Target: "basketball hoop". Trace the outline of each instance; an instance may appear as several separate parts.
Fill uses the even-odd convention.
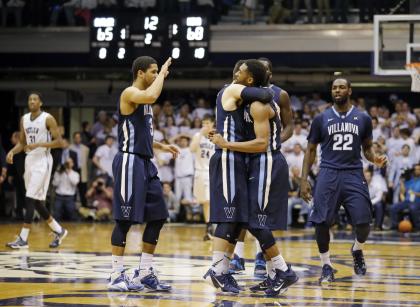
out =
[[[420,62],[415,62],[411,63],[407,63],[405,67],[408,72],[409,70],[412,79],[411,90],[413,92],[420,92]]]

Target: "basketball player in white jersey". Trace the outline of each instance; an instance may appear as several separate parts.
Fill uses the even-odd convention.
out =
[[[210,159],[215,150],[215,146],[208,138],[208,133],[214,129],[214,118],[209,115],[204,115],[202,122],[202,129],[194,135],[190,145],[190,149],[194,154],[195,170],[193,190],[193,194],[197,202],[203,205],[204,218],[207,225],[206,233],[203,239],[205,241],[210,239],[212,234],[212,226],[209,222],[210,215],[209,208],[210,195],[209,188],[209,169]]]
[[[49,212],[44,203],[47,193],[50,181],[53,161],[50,151],[51,148],[62,148],[62,142],[61,136],[58,130],[56,121],[53,116],[41,110],[42,102],[40,93],[33,92],[29,95],[28,102],[29,112],[22,117],[20,123],[20,135],[19,142],[9,152],[6,159],[9,164],[13,164],[13,155],[20,153],[23,149],[26,153],[24,178],[26,190],[24,223],[20,233],[14,241],[5,245],[15,249],[28,248],[28,237],[35,209],[45,219],[55,235],[53,241],[49,246],[52,248],[58,247],[67,234],[67,230],[60,226]]]

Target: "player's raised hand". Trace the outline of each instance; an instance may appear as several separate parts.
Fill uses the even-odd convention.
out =
[[[388,161],[387,156],[385,155],[378,155],[380,156],[375,156],[374,163],[377,167],[381,168],[387,165]]]
[[[300,192],[300,196],[305,202],[309,203],[312,199],[311,187],[307,179],[302,178],[301,181]]]
[[[162,150],[168,152],[170,152],[172,155],[174,160],[175,159],[180,155],[178,154],[180,153],[178,147],[174,145],[164,145],[164,147],[162,147]]]
[[[170,56],[162,66],[161,69],[161,73],[164,74],[165,79],[168,75],[169,73],[169,69],[168,71],[170,65],[171,65],[172,58]]]
[[[10,150],[7,155],[6,158],[6,162],[9,164],[13,164],[13,160],[14,154],[12,150]]]

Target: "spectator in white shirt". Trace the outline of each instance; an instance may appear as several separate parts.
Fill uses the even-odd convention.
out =
[[[168,218],[170,222],[175,222],[178,220],[178,216],[180,211],[180,207],[179,200],[177,200],[172,190],[170,183],[164,181],[163,186],[163,196],[169,212],[169,216]]]
[[[366,169],[364,172],[366,182],[368,186],[370,198],[373,206],[375,219],[374,228],[376,230],[382,230],[382,226],[384,217],[384,205],[382,201],[384,192],[382,186],[376,181],[372,180],[372,171]]]
[[[198,118],[202,119],[206,114],[213,115],[213,113],[214,113],[212,109],[208,107],[208,105],[205,99],[203,98],[199,98],[197,102],[197,106],[193,112],[192,113],[192,117],[195,118],[199,117]]]
[[[395,159],[395,157],[399,155],[401,148],[404,143],[404,141],[401,137],[400,135],[400,131],[399,127],[394,127],[392,131],[392,137],[386,140],[386,146],[388,150],[388,155],[391,162]]]
[[[167,116],[166,119],[166,124],[164,129],[163,127],[163,129],[165,133],[166,139],[171,139],[179,134],[179,128],[175,125],[175,121],[173,117],[171,116]]]
[[[184,103],[179,110],[179,111],[175,118],[175,123],[177,126],[181,125],[182,121],[183,123],[186,119],[191,121],[192,117],[191,118],[190,106],[186,103]]]
[[[400,183],[400,179],[401,175],[404,171],[404,170],[412,168],[415,162],[410,155],[410,148],[407,144],[403,144],[401,148],[401,155],[397,158],[392,161],[388,177],[388,187],[393,189],[393,203],[398,203],[399,201]]]
[[[325,107],[325,106],[327,103],[326,101],[322,99],[320,93],[313,93],[312,96],[312,100],[311,98],[308,102],[308,104],[312,111],[313,110]]]
[[[403,141],[403,144],[407,144],[410,148],[410,155],[413,160],[416,158],[416,145],[414,140],[411,136],[410,129],[409,131],[408,125],[403,125],[405,126],[400,126],[400,134]]]
[[[113,178],[112,167],[112,163],[114,158],[118,151],[118,150],[114,145],[114,139],[111,135],[107,135],[105,139],[105,144],[98,147],[92,160],[92,161],[98,170],[98,175],[103,174],[107,174],[111,178]]]
[[[296,121],[294,126],[294,130],[293,134],[287,141],[282,144],[282,148],[285,153],[293,151],[295,143],[296,144],[300,144],[301,148],[306,151],[307,143],[307,137],[304,132],[302,128],[302,125],[300,121]]]
[[[164,136],[163,132],[159,129],[159,127],[154,119],[153,124],[153,140],[157,142],[162,142],[164,140]]]
[[[379,122],[377,117],[372,117],[372,129],[373,141],[377,141],[380,136],[385,137],[384,133],[383,133],[381,125],[379,125]]]
[[[159,177],[161,182],[167,182],[172,183],[174,179],[173,157],[171,153],[170,153],[157,150],[155,152],[155,163],[158,170]],[[165,140],[163,140],[162,143],[167,144],[169,143]]]
[[[194,172],[194,158],[192,153],[189,147],[189,138],[183,135],[178,138],[178,144],[180,148],[180,152],[178,157],[175,161],[175,194],[177,199],[182,203],[188,204],[192,202],[192,188]]]
[[[190,133],[191,137],[195,135],[195,134],[200,132],[202,127],[202,120],[200,118],[196,117],[195,117],[192,124],[192,128],[190,129]]]
[[[77,188],[78,184],[80,180],[80,176],[77,172],[73,170],[74,163],[72,159],[68,158],[64,164],[59,170],[55,172],[52,184],[55,188],[56,198],[55,197],[54,217],[57,221],[61,221],[66,219],[73,221],[77,219],[75,200]]]

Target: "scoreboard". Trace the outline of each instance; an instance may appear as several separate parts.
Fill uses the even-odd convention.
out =
[[[209,24],[206,16],[194,15],[145,15],[135,10],[130,11],[94,12],[91,20],[90,35],[90,57],[92,65],[107,66],[129,66],[136,57],[145,55],[153,57],[161,63],[169,57],[173,58],[173,64],[179,66],[202,66],[208,64],[209,46]]]

